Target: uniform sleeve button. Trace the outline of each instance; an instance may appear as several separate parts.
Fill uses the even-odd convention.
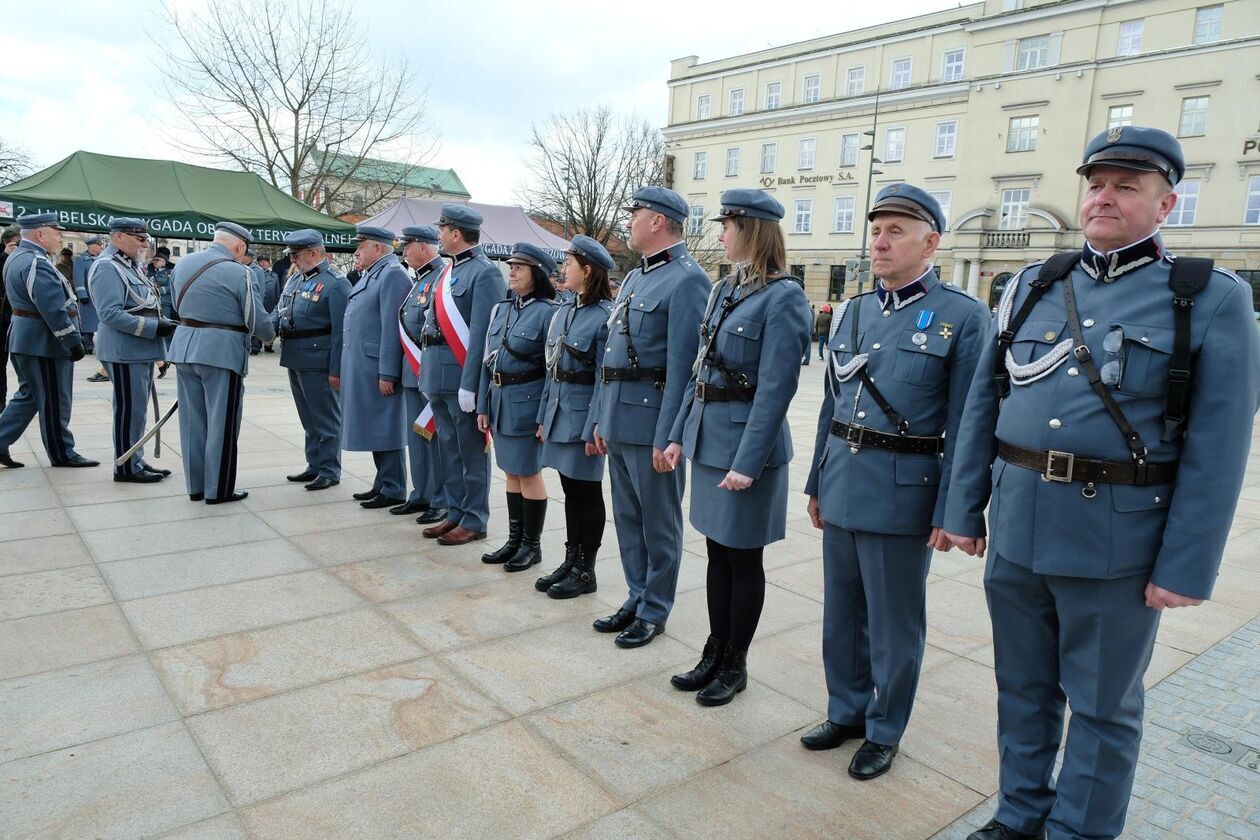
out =
[[[1056,418],[1050,420],[1048,425],[1051,429],[1056,430],[1060,429],[1062,424],[1060,420]]]
[[[857,419],[865,419],[867,413],[863,411],[859,411],[856,415]]]
[[[877,342],[872,345],[872,349],[874,350],[878,350],[881,348],[881,344]]]
[[[743,332],[744,328],[742,327],[738,327],[737,330],[737,332]]]

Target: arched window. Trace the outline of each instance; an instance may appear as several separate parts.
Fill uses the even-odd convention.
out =
[[[991,287],[989,298],[989,305],[991,309],[997,308],[1003,292],[1007,284],[1013,275],[1011,272],[1003,272],[996,277]]]

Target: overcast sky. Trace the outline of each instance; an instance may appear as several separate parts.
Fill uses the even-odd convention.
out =
[[[418,69],[421,83],[428,86],[428,121],[440,142],[426,164],[456,170],[477,202],[511,203],[524,174],[523,160],[530,122],[553,112],[606,103],[618,112],[636,113],[663,127],[667,114],[667,83],[670,59],[695,54],[703,62],[959,5],[957,0],[905,0],[870,4],[785,0],[770,3],[729,0],[725,3],[641,2],[596,3],[559,0],[447,3],[358,0],[354,11],[386,59],[405,54]],[[0,28],[0,137],[26,148],[38,168],[52,163],[77,150],[201,163],[169,143],[155,125],[161,88],[152,39],[161,36],[159,5],[60,0],[56,3],[7,4]],[[178,0],[180,10],[195,11],[199,2]]]

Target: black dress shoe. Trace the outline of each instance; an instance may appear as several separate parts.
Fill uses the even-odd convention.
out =
[[[359,501],[363,501],[372,499],[381,494],[376,488],[372,488],[371,490],[352,494],[352,498]]]
[[[1031,834],[1018,831],[992,818],[984,827],[968,835],[967,840],[1044,840],[1045,836],[1044,831],[1036,834]]]
[[[200,502],[204,500],[204,494],[200,493],[189,494],[190,501],[195,502]]]
[[[898,751],[898,745],[883,745],[866,739],[855,753],[849,765],[848,772],[851,777],[863,781],[873,779],[888,772]]]
[[[99,461],[86,458],[75,452],[71,457],[64,461],[52,464],[53,467],[82,468],[96,467],[100,465]]]
[[[415,520],[419,524],[430,524],[445,520],[448,510],[445,508],[438,508],[430,507],[427,511]]]
[[[8,468],[24,468],[24,463],[14,460],[11,456],[7,448],[2,448],[0,451],[0,464]]]
[[[664,632],[664,625],[651,623],[637,617],[631,624],[616,637],[614,641],[617,646],[624,648],[636,648],[644,646],[651,642],[654,638]]]
[[[847,740],[865,737],[865,726],[848,726],[835,723],[829,720],[825,720],[800,737],[800,742],[806,748],[812,750],[829,750],[839,747]]]
[[[704,706],[720,706],[731,702],[737,694],[745,690],[747,686],[746,651],[738,650],[728,644],[723,653],[720,666],[712,681],[697,693],[696,702]]]
[[[322,477],[318,477],[313,481],[303,486],[309,491],[316,491],[330,488],[339,485],[339,480]]]
[[[207,505],[215,505],[225,503],[237,502],[242,500],[248,496],[248,491],[235,491],[229,496],[217,499],[205,499]]]
[[[359,502],[361,507],[367,509],[377,509],[390,507],[400,505],[404,500],[383,495],[379,495],[368,500]]]
[[[710,634],[703,649],[701,657],[697,665],[690,671],[671,677],[671,684],[676,688],[683,691],[698,691],[708,685],[714,678],[721,664],[721,658],[726,646],[726,642]]]
[[[318,472],[309,469],[297,474],[286,475],[286,479],[291,482],[300,483],[310,482],[318,477]]]
[[[86,378],[86,381],[96,383],[106,382],[110,381],[108,376],[98,372]]]
[[[141,465],[141,469],[146,472],[157,474],[163,477],[169,477],[171,473],[170,469],[156,468],[146,463]]]
[[[114,474],[112,481],[122,483],[154,483],[163,480],[165,477],[158,473],[141,470],[130,475]]]
[[[629,627],[635,620],[635,612],[620,607],[613,615],[597,619],[593,623],[593,628],[597,631],[603,633],[619,633]]]
[[[391,508],[389,512],[393,515],[405,515],[424,512],[429,509],[429,504],[425,502],[417,502],[407,501],[400,505]]]

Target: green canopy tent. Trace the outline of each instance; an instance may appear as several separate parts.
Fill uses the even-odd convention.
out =
[[[31,213],[57,211],[64,227],[76,231],[106,232],[113,216],[131,216],[146,220],[151,234],[160,238],[207,240],[213,238],[215,222],[229,220],[249,228],[257,244],[280,245],[288,232],[309,227],[321,232],[330,251],[351,251],[355,248],[354,227],[310,208],[252,173],[227,171],[170,161],[127,158],[80,151],[31,176],[0,188],[0,221]]]

